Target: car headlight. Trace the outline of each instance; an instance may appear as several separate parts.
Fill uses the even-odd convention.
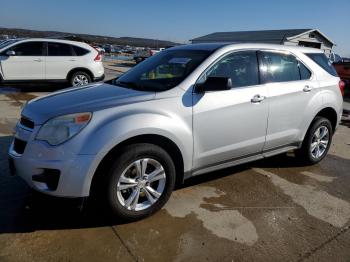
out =
[[[51,145],[56,145],[61,144],[80,132],[89,122],[93,114],[89,112],[84,112],[86,113],[81,113],[65,115],[53,118],[47,121],[40,129],[36,137],[36,140],[42,140],[47,142]]]

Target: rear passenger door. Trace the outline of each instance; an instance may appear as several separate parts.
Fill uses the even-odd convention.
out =
[[[312,81],[312,73],[305,65],[292,54],[288,52],[268,51],[259,52],[261,77],[261,81],[266,85],[269,96],[269,112],[266,142],[264,150],[276,149],[288,145],[292,145],[299,141],[305,128],[305,116],[308,104],[318,89],[316,85],[316,81]]]
[[[46,80],[61,80],[66,79],[68,74],[70,70],[76,67],[78,63],[76,55],[72,45],[67,44],[63,43],[52,42],[48,42],[47,45],[46,71]]]

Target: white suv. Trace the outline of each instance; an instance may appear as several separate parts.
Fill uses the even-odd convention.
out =
[[[59,81],[67,81],[73,86],[78,86],[87,84],[91,82],[103,80],[104,76],[104,71],[101,54],[95,49],[89,45],[81,42],[52,39],[24,39],[16,41],[16,39],[10,43],[0,47],[0,82],[6,83],[17,82],[25,82],[42,81],[46,82]]]

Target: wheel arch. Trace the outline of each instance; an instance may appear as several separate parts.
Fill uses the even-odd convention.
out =
[[[66,78],[68,82],[69,82],[73,74],[80,71],[87,73],[90,77],[92,82],[94,80],[94,76],[92,72],[92,71],[87,68],[83,67],[76,67],[78,68],[74,68],[69,71]]]
[[[170,156],[174,162],[176,170],[176,186],[182,183],[184,179],[184,161],[183,156],[180,149],[175,142],[168,138],[164,136],[156,134],[144,134],[131,137],[119,143],[112,148],[102,159],[99,163],[91,180],[90,189],[90,196],[96,190],[98,189],[101,181],[101,179],[108,170],[113,160],[124,147],[128,145],[140,143],[147,143],[159,146],[167,152]]]
[[[335,109],[331,107],[326,107],[319,111],[314,118],[314,119],[319,116],[319,117],[323,117],[329,120],[331,123],[333,131],[334,132],[337,126],[338,116]]]
[[[332,128],[333,132],[334,133],[338,123],[338,115],[336,110],[332,106],[328,106],[318,109],[312,118],[313,119],[309,119],[307,124],[304,126],[307,127],[302,134],[300,142],[299,147],[301,146],[304,140],[307,133],[311,127],[316,117],[324,117],[330,121],[331,123]]]

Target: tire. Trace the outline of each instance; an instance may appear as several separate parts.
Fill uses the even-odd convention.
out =
[[[310,165],[316,164],[322,160],[327,154],[330,147],[332,141],[333,131],[332,126],[329,120],[323,117],[316,117],[309,128],[304,139],[303,143],[301,148],[295,151],[296,157],[305,164]],[[327,135],[323,134],[323,129],[328,131]],[[318,139],[316,131],[319,132],[319,137]],[[326,145],[325,145],[324,141],[328,141]],[[313,147],[317,144],[316,148]]]
[[[85,72],[81,71],[77,71],[71,76],[70,81],[71,86],[75,86],[74,87],[86,85],[92,82],[90,75]]]
[[[151,144],[141,143],[127,146],[122,151],[120,155],[113,164],[100,190],[105,193],[105,199],[109,210],[118,218],[124,221],[134,221],[151,215],[162,208],[169,198],[174,188],[176,176],[175,166],[173,161],[166,151],[158,146]],[[158,178],[163,177],[163,172],[165,180],[162,178],[147,185],[146,181],[150,181],[151,174],[156,174],[156,171],[159,172],[159,176],[154,176]],[[141,174],[145,173],[149,180],[145,179],[137,178],[137,164],[134,163],[139,163]],[[140,194],[135,197],[133,201],[129,201],[133,195],[137,195],[137,190]],[[142,172],[144,162],[146,167],[146,172]],[[158,198],[153,196],[156,190]],[[152,187],[153,191],[147,190]],[[132,185],[134,186],[128,188],[124,188]],[[130,183],[131,180],[136,183]],[[154,201],[153,205],[150,200]],[[124,182],[128,179],[128,183]]]

